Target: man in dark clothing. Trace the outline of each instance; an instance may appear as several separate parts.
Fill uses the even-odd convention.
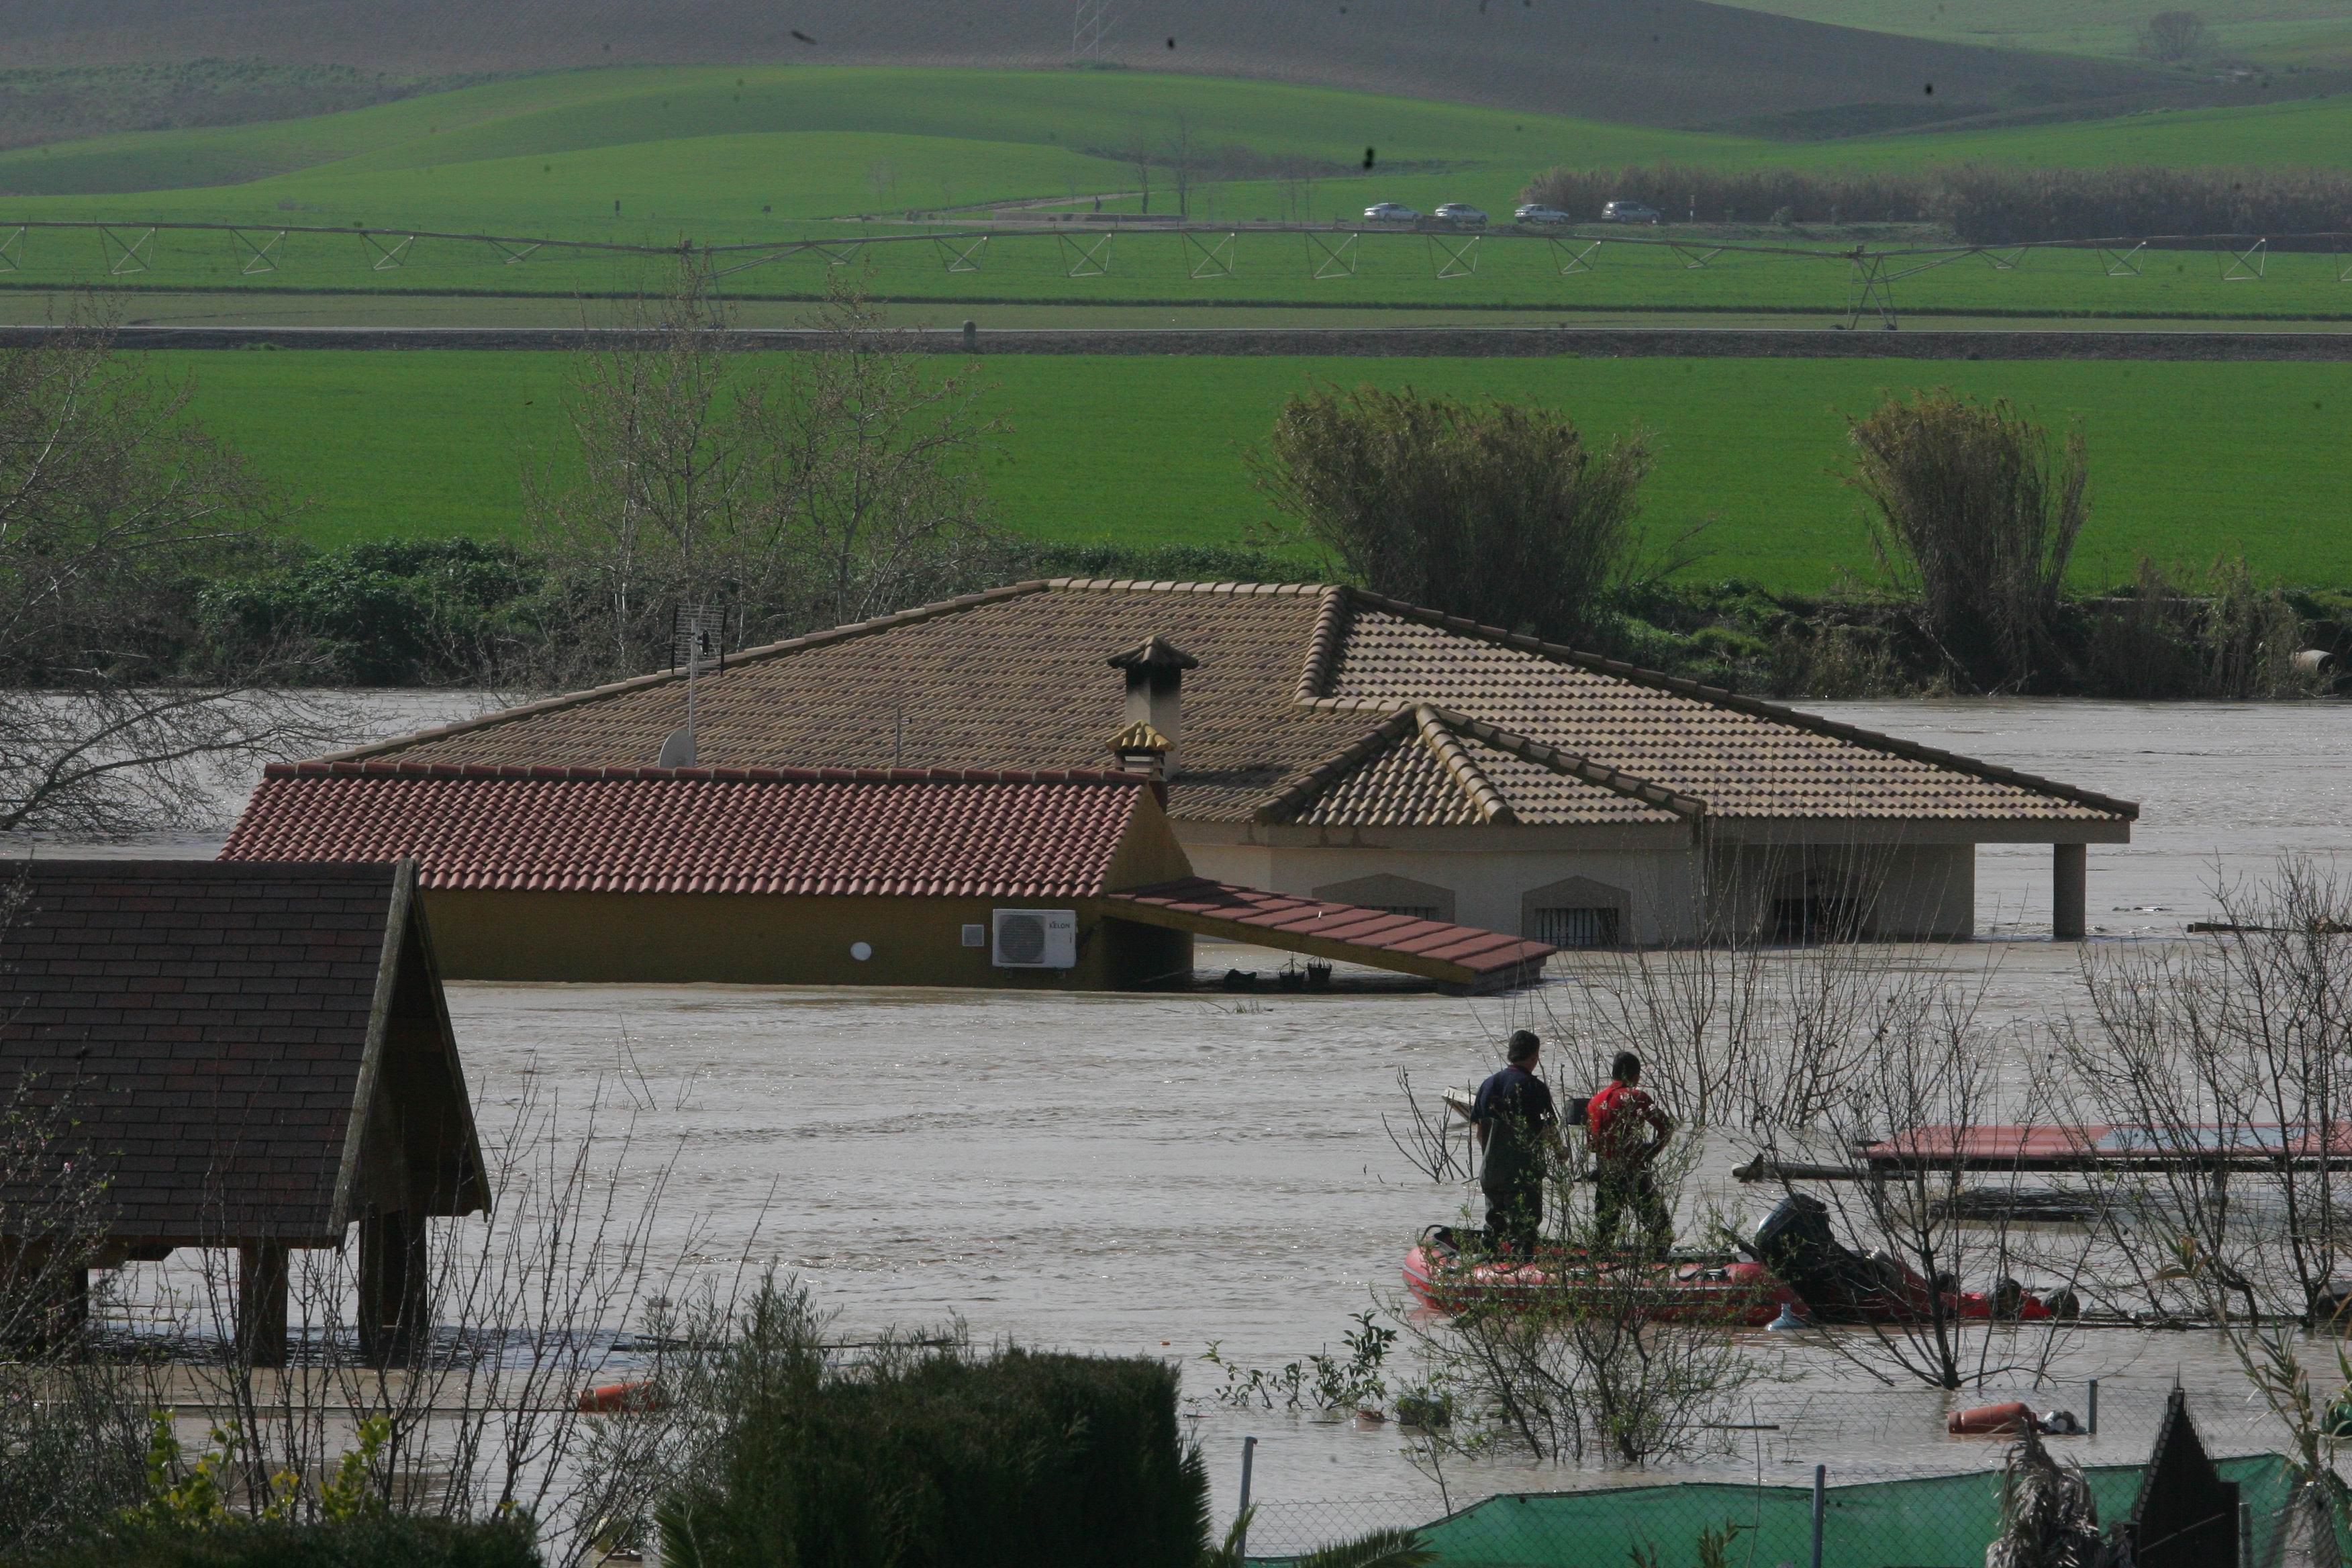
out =
[[[1547,1158],[1558,1146],[1557,1116],[1549,1086],[1534,1074],[1540,1058],[1540,1040],[1532,1031],[1519,1030],[1511,1035],[1507,1049],[1507,1066],[1486,1079],[1474,1100],[1471,1120],[1483,1158],[1480,1180],[1487,1208],[1487,1238],[1498,1251],[1523,1258],[1532,1258],[1542,1220]]]
[[[1672,1219],[1657,1189],[1652,1163],[1669,1138],[1674,1123],[1639,1087],[1642,1063],[1633,1052],[1621,1052],[1613,1061],[1612,1081],[1591,1099],[1585,1118],[1589,1143],[1595,1159],[1595,1247],[1613,1247],[1624,1211],[1631,1207],[1647,1247],[1662,1254],[1672,1245]]]

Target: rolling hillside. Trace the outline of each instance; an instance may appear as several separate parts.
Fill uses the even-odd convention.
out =
[[[2154,12],[2184,7],[2199,12],[2211,30],[2219,60],[2245,59],[2281,66],[2304,61],[2341,66],[2352,60],[2352,6],[2340,0],[1727,0],[1731,3],[1794,18],[1904,35],[2009,47],[2128,57],[2137,52],[2138,30]]]
[[[1645,124],[1700,126],[1832,113],[1841,130],[2143,94],[2166,84],[2139,65],[2050,57],[1857,30],[1689,0],[1117,0],[1105,59],[1133,68],[1341,87]],[[198,7],[170,0],[6,0],[0,4],[0,47],[19,66],[231,55],[401,71],[540,70],[577,66],[688,61],[1051,66],[1072,56],[1070,0],[222,0]]]

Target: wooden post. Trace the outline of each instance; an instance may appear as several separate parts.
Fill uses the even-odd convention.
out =
[[[2063,942],[2082,941],[2087,934],[2087,845],[2081,843],[2061,843],[2053,845],[2053,940]]]
[[[240,1244],[236,1325],[239,1352],[254,1367],[284,1367],[289,1360],[288,1332],[290,1284],[289,1247],[283,1243],[265,1241]]]
[[[362,1219],[360,1226],[359,1331],[363,1357],[373,1365],[389,1365],[411,1354],[428,1327],[427,1225],[423,1216],[396,1210]]]

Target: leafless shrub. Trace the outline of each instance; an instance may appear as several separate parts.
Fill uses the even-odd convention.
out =
[[[2073,1118],[2113,1126],[2110,1135],[2151,1156],[2147,1167],[2111,1173],[2105,1241],[2117,1284],[2156,1312],[2215,1323],[2253,1394],[2289,1433],[2294,1458],[2307,1478],[2329,1476],[2342,1442],[2332,1434],[2308,1364],[2312,1325],[2344,1331],[2352,1255],[2352,1200],[2342,1168],[2352,1131],[2352,889],[2332,871],[2290,858],[2260,885],[2219,888],[2220,932],[2206,941],[2085,954],[2086,1017],[2058,1031]]]
[[[2186,63],[2203,58],[2213,50],[2217,43],[2208,23],[2194,10],[2172,9],[2152,16],[2139,29],[2138,43],[2141,52],[2152,59],[2169,64]]]
[[[2324,675],[2298,667],[2295,656],[2304,644],[2305,626],[2294,606],[2275,584],[2263,583],[2241,558],[2218,563],[2202,581],[2177,582],[2145,558],[2130,593],[2084,605],[2087,672],[2094,688],[2120,696],[2147,698],[2212,697],[2242,700],[2311,696],[2325,688]]]
[[[2003,399],[1984,405],[1941,389],[1892,401],[1849,426],[1857,460],[1850,481],[1869,501],[1871,542],[1884,570],[1897,590],[1916,602],[1921,630],[1940,650],[1957,679],[1979,691],[2021,689],[2052,663],[2055,621],[2073,547],[2089,514],[2087,467],[2081,434],[2069,436],[2061,448]]]
[[[201,823],[210,817],[216,765],[323,748],[343,726],[338,704],[280,688],[302,671],[299,648],[255,649],[233,679],[184,679],[175,661],[190,641],[197,593],[207,579],[261,552],[278,524],[275,502],[239,459],[189,420],[187,386],[159,384],[116,356],[111,321],[84,309],[62,333],[31,346],[0,351],[0,831],[52,827],[91,837]]]
[[[676,1321],[663,1303],[700,1297],[730,1300],[732,1274],[696,1276],[684,1262],[705,1245],[698,1226],[656,1245],[668,1167],[633,1171],[634,1119],[615,1130],[601,1102],[568,1120],[528,1089],[487,1150],[498,1209],[492,1221],[436,1221],[427,1292],[431,1330],[383,1365],[368,1353],[354,1328],[356,1248],[295,1253],[289,1316],[299,1335],[290,1367],[257,1366],[249,1347],[223,1333],[185,1344],[149,1397],[198,1408],[238,1435],[230,1458],[234,1505],[257,1515],[286,1491],[278,1476],[299,1478],[292,1517],[316,1517],[320,1485],[375,1427],[365,1479],[369,1491],[393,1510],[462,1521],[524,1512],[538,1523],[542,1552],[554,1564],[589,1561],[650,1508],[654,1478],[641,1468],[593,1462],[614,1440],[607,1426],[648,1417],[583,1414],[579,1396],[596,1384],[645,1380],[662,1348],[635,1329]],[[236,1290],[233,1254],[205,1250],[181,1298],[199,1323],[229,1323]]]

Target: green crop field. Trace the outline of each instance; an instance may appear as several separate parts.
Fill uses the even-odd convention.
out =
[[[1007,526],[1043,540],[1137,543],[1239,543],[1270,519],[1242,463],[1287,395],[1316,383],[1408,384],[1431,392],[1533,400],[1561,406],[1594,433],[1648,428],[1660,444],[1647,516],[1664,531],[1711,518],[1700,577],[1747,576],[1780,588],[1822,589],[1870,567],[1855,499],[1841,483],[1845,416],[1867,411],[1885,391],[1937,384],[2012,398],[2048,423],[2079,422],[2090,443],[2097,510],[2078,555],[2078,581],[2095,585],[2127,578],[2141,553],[2191,569],[2242,552],[2261,571],[2294,584],[2352,582],[2344,451],[2352,437],[2352,366],[2302,364],[1832,362],[1791,360],[1414,360],[1056,357],[990,359],[979,367],[1009,428],[990,468],[990,488]],[[392,534],[508,534],[519,527],[522,453],[560,453],[563,356],[550,353],[306,352],[148,355],[165,374],[194,378],[197,416],[252,456],[260,470],[306,504],[301,528],[320,543]]]

